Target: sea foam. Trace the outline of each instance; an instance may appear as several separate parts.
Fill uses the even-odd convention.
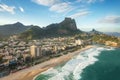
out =
[[[74,79],[72,80],[80,80],[81,78],[81,76],[80,76],[83,71],[83,69],[84,69],[88,66],[93,64],[97,61],[99,60],[95,57],[98,56],[100,56],[98,55],[102,52],[100,51],[109,50],[115,50],[112,48],[108,48],[110,49],[103,47],[95,47],[93,48],[92,48],[82,52],[78,55],[72,59],[67,62],[64,66],[60,67],[60,70],[59,70],[55,68],[48,69],[48,70],[42,73],[43,74],[48,75],[46,74],[50,75],[48,74],[53,74],[55,75],[51,77],[47,80],[65,80],[65,77],[67,77],[72,73]]]

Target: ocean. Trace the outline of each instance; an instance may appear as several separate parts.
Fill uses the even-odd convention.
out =
[[[110,48],[102,46],[95,46],[95,47],[82,52],[76,56],[75,55],[72,59],[65,63],[59,65],[55,67],[51,68],[44,72],[43,72],[36,77],[35,80],[120,80],[120,49],[118,48],[112,48],[112,47]]]

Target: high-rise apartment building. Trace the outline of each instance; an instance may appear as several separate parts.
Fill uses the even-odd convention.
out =
[[[35,58],[38,57],[42,56],[42,54],[41,47],[34,45],[33,44],[30,48],[30,50],[31,56]]]

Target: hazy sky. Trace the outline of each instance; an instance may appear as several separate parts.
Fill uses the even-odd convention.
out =
[[[94,28],[100,31],[113,32],[120,32],[120,0],[0,0],[0,25],[14,23],[19,21],[26,25],[32,25],[30,24],[36,25],[40,25],[38,26],[42,27],[46,26],[52,23],[58,23],[62,21],[66,17],[70,17],[75,19],[77,24],[77,27],[82,30],[87,31],[88,31]]]

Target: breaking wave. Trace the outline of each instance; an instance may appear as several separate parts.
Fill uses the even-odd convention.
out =
[[[88,66],[94,64],[97,60],[98,62],[97,56],[100,56],[98,55],[102,52],[100,51],[109,50],[113,50],[113,48],[99,47],[95,47],[93,48],[92,48],[82,52],[70,60],[64,65],[62,66],[58,66],[55,68],[51,68],[44,72],[39,75],[38,77],[40,77],[40,75],[51,75],[49,78],[45,79],[42,80],[79,80],[81,79],[81,76],[80,76],[83,71],[83,69],[84,69]],[[36,78],[35,80],[40,80],[38,79]],[[41,80],[43,79],[39,79]]]

